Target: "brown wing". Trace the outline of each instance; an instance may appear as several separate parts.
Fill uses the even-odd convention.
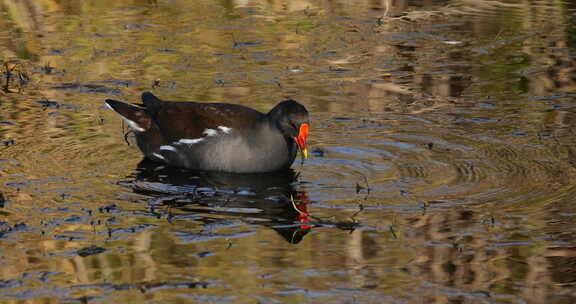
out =
[[[249,132],[252,127],[265,115],[260,112],[240,105],[230,104],[214,103],[177,102],[163,102],[157,113],[153,113],[152,115],[160,131],[166,140],[173,141],[186,138],[191,139],[203,137],[205,129],[215,129],[220,126],[231,128],[241,132]]]

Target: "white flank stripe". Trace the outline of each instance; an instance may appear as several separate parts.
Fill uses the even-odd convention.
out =
[[[176,152],[178,150],[175,147],[167,145],[162,145],[164,146],[160,146],[160,150],[167,150]]]
[[[204,138],[199,138],[195,139],[181,139],[177,142],[183,144],[188,144],[190,145],[198,143],[204,140]]]
[[[230,128],[223,126],[219,126],[218,129],[227,134],[231,131],[231,128]]]
[[[165,158],[161,155],[157,153],[152,153],[152,155],[160,159],[165,160]]]
[[[213,136],[217,135],[218,132],[216,130],[212,129],[205,129],[203,132],[204,135],[209,136]]]

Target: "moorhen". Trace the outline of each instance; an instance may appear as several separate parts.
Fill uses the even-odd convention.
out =
[[[163,101],[149,92],[143,92],[142,97],[142,104],[133,105],[110,99],[105,101],[108,106],[122,117],[134,131],[138,147],[146,158],[173,166],[190,169],[239,173],[255,173],[277,171],[290,168],[299,149],[303,159],[307,159],[307,149],[306,142],[309,130],[309,119],[308,112],[304,106],[293,100],[287,100],[279,103],[266,114],[241,105],[221,103],[175,102]]]

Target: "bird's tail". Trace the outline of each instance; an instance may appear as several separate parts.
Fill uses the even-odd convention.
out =
[[[107,99],[105,101],[106,105],[114,111],[133,129],[137,132],[146,132],[152,127],[153,123],[152,119],[145,109],[115,100]]]

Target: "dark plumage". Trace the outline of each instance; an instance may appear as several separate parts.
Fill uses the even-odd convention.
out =
[[[147,158],[174,166],[200,170],[246,173],[271,172],[288,168],[293,162],[299,148],[304,158],[307,156],[306,139],[308,135],[309,119],[306,108],[294,100],[282,101],[266,114],[244,106],[222,103],[170,102],[161,100],[148,91],[141,95],[143,104],[136,106],[113,100],[106,100],[106,104],[121,116],[135,132],[138,146]]]

